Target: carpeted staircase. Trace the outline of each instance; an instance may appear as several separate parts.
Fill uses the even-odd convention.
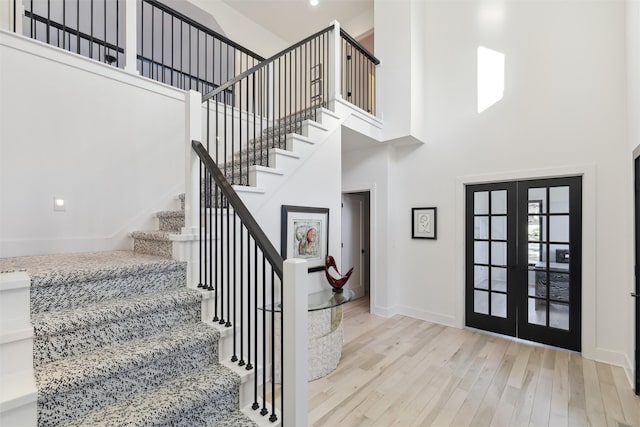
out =
[[[31,278],[31,313],[34,330],[34,370],[38,392],[38,425],[43,426],[167,426],[256,426],[253,422],[239,411],[239,395],[240,377],[218,362],[219,332],[213,327],[201,322],[201,291],[186,288],[186,264],[180,262],[128,251],[0,259],[0,271],[25,269]]]
[[[310,108],[279,120],[274,126],[264,129],[258,137],[249,141],[246,148],[232,155],[226,163],[220,162],[219,167],[228,180],[235,184],[249,186],[248,169],[255,166],[273,167],[269,160],[269,152],[275,148],[285,149],[285,135],[293,133],[302,134],[306,121],[319,119],[322,109]],[[185,222],[184,217],[184,193],[178,196],[181,206],[179,210],[160,211],[155,214],[158,220],[158,230],[136,231],[131,233],[134,243],[134,251],[139,253],[159,256],[172,259],[173,253],[173,242],[172,235],[179,234]],[[213,204],[217,206],[221,205],[219,200]],[[221,193],[217,193],[218,199],[221,197]],[[203,180],[203,190],[205,185]]]

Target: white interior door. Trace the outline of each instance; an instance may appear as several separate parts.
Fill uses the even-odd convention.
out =
[[[363,202],[362,198],[354,195],[344,194],[342,199],[342,264],[339,272],[344,273],[354,266],[354,271],[346,286],[354,293],[354,298],[359,298],[365,295],[362,271],[363,273]]]

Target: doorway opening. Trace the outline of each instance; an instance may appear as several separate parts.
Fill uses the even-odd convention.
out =
[[[581,298],[582,198],[581,177],[573,177],[471,185],[466,187],[466,296],[465,303],[466,325],[473,327],[577,351],[581,350]]]
[[[354,293],[354,299],[369,297],[370,291],[370,191],[363,192],[343,193],[342,198],[342,242],[341,246],[342,270],[346,271],[354,266],[354,271],[346,286]]]

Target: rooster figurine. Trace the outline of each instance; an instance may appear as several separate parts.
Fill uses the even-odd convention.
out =
[[[353,267],[343,276],[337,269],[335,261],[332,256],[328,255],[325,260],[325,274],[327,279],[329,283],[332,287],[334,292],[340,293],[343,291],[342,287],[346,284],[350,277],[353,272],[354,268]],[[333,268],[340,277],[336,278],[331,275],[329,271],[330,268]]]

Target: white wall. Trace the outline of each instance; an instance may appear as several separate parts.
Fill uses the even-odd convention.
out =
[[[411,2],[407,0],[398,1],[378,0],[374,2],[375,44],[375,55],[382,62],[376,69],[376,115],[384,120],[385,124],[383,131],[386,140],[404,137],[410,134],[411,120],[411,99],[411,53]]]
[[[627,73],[628,95],[628,126],[630,147],[632,150],[640,146],[640,105],[640,0],[627,0],[627,9],[626,13],[627,19],[626,25],[627,35],[626,39],[627,53]]]
[[[221,0],[187,0],[213,16],[219,24],[224,34],[230,39],[267,58],[291,45],[289,43],[255,23]]]
[[[341,136],[339,127],[327,135],[325,141],[318,141],[318,144],[308,156],[299,160],[300,164],[284,176],[274,182],[274,191],[269,192],[267,200],[262,200],[245,201],[248,207],[275,247],[279,252],[281,241],[281,205],[290,205],[325,208],[329,208],[329,254],[335,257],[338,266],[341,265],[341,172]],[[309,274],[309,292],[314,292],[329,287],[323,271]]]
[[[130,246],[127,232],[153,226],[152,212],[173,206],[175,196],[183,191],[184,171],[183,151],[184,117],[183,94],[179,91],[69,53],[8,33],[0,33],[0,61],[2,65],[0,86],[0,256],[7,256],[126,248]],[[67,204],[65,212],[53,212],[53,196],[63,196]]]
[[[175,196],[184,189],[184,109],[183,92],[52,47],[8,33],[0,33],[0,173],[0,256],[130,248],[129,231],[154,228],[153,211],[177,207]],[[284,42],[223,3],[197,0],[191,5],[182,5],[184,10],[198,6],[212,15],[227,37],[265,56],[286,47]],[[63,196],[67,203],[67,212],[53,212],[53,196]],[[5,28],[8,0],[1,0],[0,23]]]
[[[423,135],[427,144],[397,148],[390,167],[388,199],[374,206],[377,211],[389,205],[388,238],[378,243],[391,253],[386,281],[378,285],[394,305],[389,310],[459,326],[464,325],[464,183],[584,173],[583,258],[583,354],[625,366],[631,358],[628,343],[630,332],[628,293],[632,263],[628,242],[632,231],[631,204],[624,194],[630,194],[631,172],[626,134],[625,31],[625,1],[518,1],[496,2],[457,0],[427,2],[411,10],[420,14],[407,19],[402,1],[394,27],[378,26],[379,7],[389,8],[388,2],[377,0],[376,5],[376,51],[382,62],[381,71],[398,68],[406,56],[383,54],[379,47],[391,45],[397,28],[403,41],[407,22],[419,23],[424,31],[412,31],[413,56],[423,53],[423,87],[413,93],[412,114],[419,108],[424,114],[412,116],[411,133]],[[479,44],[506,54],[504,98],[480,115],[476,110],[476,51]],[[438,206],[438,241],[422,241],[410,239],[410,208],[422,206]],[[405,113],[408,98],[387,96],[399,83],[385,72],[379,75],[380,110],[386,112],[394,110]],[[344,170],[352,170],[354,181],[380,175],[379,165],[368,164],[369,152],[345,154]]]

